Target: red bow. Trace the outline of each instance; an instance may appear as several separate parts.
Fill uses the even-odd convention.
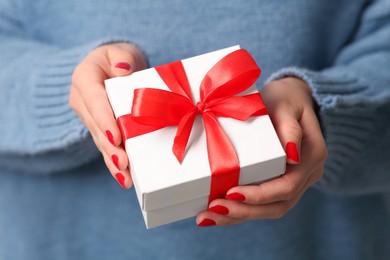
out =
[[[227,55],[212,67],[203,78],[200,87],[200,101],[194,105],[189,83],[181,61],[174,62],[166,65],[154,67],[165,83],[172,92],[159,89],[147,88],[135,89],[131,115],[126,115],[118,118],[118,123],[121,129],[124,140],[168,126],[179,126],[173,143],[173,152],[179,162],[182,162],[193,124],[197,114],[202,115],[206,132],[207,147],[209,162],[211,170],[211,185],[209,203],[216,198],[223,197],[230,188],[238,185],[240,167],[238,157],[232,144],[217,120],[215,116],[228,117],[243,121],[252,116],[258,116],[268,114],[259,93],[242,96],[235,96],[252,86],[260,75],[261,71],[251,56],[246,50],[240,49]]]

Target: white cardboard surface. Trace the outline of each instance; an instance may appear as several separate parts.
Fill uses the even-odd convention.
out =
[[[167,127],[126,141],[126,150],[128,154],[134,183],[139,201],[148,227],[164,224],[195,215],[202,210],[206,209],[210,187],[210,171],[207,153],[205,134],[201,117],[198,116],[194,125],[185,157],[182,164],[179,164],[172,152],[172,146],[177,127]],[[241,168],[239,185],[243,185],[258,182],[273,178],[282,174],[285,169],[285,154],[268,116],[259,116],[244,122],[228,118],[217,118],[232,142],[238,155]],[[169,90],[153,67],[127,76],[110,79],[105,82],[107,94],[116,117],[130,113],[134,88],[157,88]],[[199,100],[199,85],[206,72],[218,61],[230,52],[239,49],[239,45],[214,52],[182,60],[192,91],[195,102]],[[256,91],[255,86],[250,89]]]

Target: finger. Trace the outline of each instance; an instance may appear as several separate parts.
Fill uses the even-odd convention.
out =
[[[83,103],[80,100],[79,109],[79,114],[83,121],[87,126],[91,134],[94,138],[94,140],[102,154],[106,156],[107,158],[111,158],[111,165],[113,164],[116,168],[116,170],[125,170],[128,166],[128,161],[126,152],[122,146],[113,146],[110,142],[100,131],[92,118],[89,114]],[[75,93],[75,100],[81,99],[79,95]],[[77,90],[74,92],[77,93]]]
[[[301,153],[303,156],[300,164],[294,165],[287,165],[286,173],[280,177],[263,183],[257,186],[237,186],[228,191],[226,196],[228,199],[244,201],[245,203],[254,205],[263,204],[279,201],[287,201],[294,197],[304,184],[314,169],[322,168],[326,155],[326,148],[319,126],[318,121],[312,109],[304,109],[302,113],[300,122],[302,126],[304,135],[302,141],[302,146]],[[281,118],[281,116],[276,116],[276,118]]]
[[[121,170],[123,171],[129,168],[129,164],[126,153],[122,146],[115,147],[110,144],[102,134],[98,137],[101,139],[100,144],[100,149],[102,153],[110,162],[110,166],[115,166],[112,172],[114,176],[115,171]]]
[[[320,168],[313,171],[313,172],[302,187],[291,200],[285,201],[280,201],[267,204],[256,205],[252,205],[240,202],[223,199],[217,199],[211,202],[209,206],[209,211],[216,214],[226,217],[230,219],[242,220],[259,219],[271,219],[280,218],[286,214],[292,208],[296,205],[304,193],[308,188],[310,186],[320,178],[322,174],[322,168]],[[212,219],[216,222],[216,217],[213,215],[207,215],[207,217]]]
[[[303,131],[303,139],[305,143],[304,147],[301,147],[305,150],[300,152],[303,154],[310,154],[311,160],[317,164],[323,164],[327,157],[327,150],[324,138],[316,115],[313,109],[309,108],[304,110],[300,121]]]
[[[227,199],[217,199],[212,202],[209,207],[209,211],[215,214],[237,220],[238,221],[244,221],[254,219],[268,219],[279,218],[283,215],[289,210],[287,206],[289,201],[277,202],[272,203],[268,204],[258,205],[251,205],[239,202],[226,200]],[[210,214],[208,218],[215,220],[215,216]]]
[[[132,180],[131,175],[128,168],[128,161],[126,153],[122,147],[123,146],[113,146],[101,132],[97,130],[96,135],[92,135],[95,142],[104,159],[105,163],[111,174],[123,188],[127,189],[132,186]],[[97,129],[97,126],[93,126],[94,122],[91,118],[86,115],[84,115],[90,127]]]
[[[126,188],[130,188],[132,184],[131,177],[128,169],[128,163],[127,156],[122,146],[113,146],[107,139],[99,130],[97,126],[92,118],[83,104],[79,94],[77,90],[72,91],[72,102],[78,102],[77,111],[84,123],[90,131],[95,143],[102,154],[105,162],[107,166],[114,178],[120,183],[122,187]]]
[[[197,225],[201,227],[216,226],[224,226],[237,224],[245,222],[247,220],[234,218],[214,213],[210,211],[204,211],[197,215],[196,221]]]
[[[287,166],[285,174],[277,178],[262,183],[258,185],[238,186],[234,187],[227,192],[226,198],[230,200],[240,201],[249,204],[256,205],[261,204],[265,204],[278,201],[286,201],[292,199],[304,184],[309,177],[308,173],[312,171],[312,168],[309,167],[307,163],[302,165],[289,165]]]
[[[111,69],[109,73],[108,72],[108,77],[124,76],[136,71],[146,68],[146,61],[139,49],[133,45],[127,44],[118,44],[109,47],[108,52],[108,56]]]
[[[322,178],[324,172],[324,168],[325,167],[322,166],[318,167],[310,177],[307,182],[308,187],[314,184]]]
[[[94,66],[88,64],[88,66],[82,64],[75,72],[73,77],[76,78],[72,81],[78,84],[74,84],[75,88],[79,93],[84,104],[88,112],[98,127],[101,132],[113,145],[118,146],[121,142],[121,134],[107,97],[105,89],[101,82],[103,82],[105,77],[105,70],[110,70],[110,68],[103,68],[108,65]]]
[[[84,124],[88,129],[92,136],[96,136],[96,133],[100,130],[94,125],[96,124],[91,124],[92,122],[91,117],[84,104],[79,92],[73,85],[70,91],[69,105],[82,121]]]
[[[114,178],[115,178],[122,188],[127,189],[131,188],[131,187],[133,183],[130,173],[128,169],[120,170],[118,170],[111,160],[104,154],[103,153],[104,160],[110,172]]]
[[[109,57],[110,69],[108,73],[108,77],[112,77],[121,76],[127,75],[135,71],[135,65],[136,63],[132,54],[118,47],[117,47],[110,49]]]
[[[286,104],[282,104],[275,106],[271,114],[270,115],[276,131],[281,142],[285,150],[287,157],[287,162],[291,164],[295,164],[299,163],[300,159],[300,150],[302,135],[302,130],[300,125],[298,121],[300,117],[300,111],[296,111],[292,108]]]
[[[233,200],[245,202],[245,203],[254,205],[261,204],[265,204],[278,201],[285,201],[289,200],[295,196],[310,177],[313,172],[313,170],[323,168],[324,157],[322,148],[317,148],[320,146],[323,139],[318,139],[306,138],[302,143],[302,154],[304,154],[300,163],[295,165],[287,165],[285,173],[279,177],[262,183],[258,185],[238,186],[231,188],[227,193],[226,198]]]

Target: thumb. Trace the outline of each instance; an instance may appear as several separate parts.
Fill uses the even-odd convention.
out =
[[[300,148],[302,137],[302,129],[298,121],[300,116],[296,115],[295,111],[290,108],[284,108],[279,107],[271,116],[275,128],[283,147],[284,147],[287,157],[287,162],[291,164],[295,164],[299,163],[300,159]]]
[[[118,46],[110,46],[113,47],[109,49],[109,55],[108,55],[110,66],[110,71],[107,72],[109,77],[113,77],[122,76],[128,75],[135,71],[136,71],[136,58],[134,54],[130,51],[125,49]]]

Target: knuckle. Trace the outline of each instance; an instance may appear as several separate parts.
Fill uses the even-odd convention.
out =
[[[314,177],[314,183],[319,181],[322,177],[324,173],[324,169],[322,166],[319,171],[318,170]]]
[[[291,121],[287,123],[286,123],[283,125],[281,130],[284,131],[284,132],[286,135],[291,137],[298,141],[302,139],[302,131],[300,125],[295,121]]]
[[[284,196],[285,201],[286,200],[290,200],[293,199],[295,193],[292,191],[287,191]]]
[[[267,194],[268,193],[264,192],[263,187],[264,186],[260,185],[256,187],[256,192],[253,193],[253,196],[250,202],[257,204],[263,202],[265,200],[267,200]],[[247,199],[249,200],[250,198],[248,197]]]
[[[325,162],[328,156],[328,151],[325,145],[326,144],[324,144],[321,149],[321,152],[322,156],[320,158],[321,162]]]
[[[95,137],[97,136],[91,133],[93,140],[96,146],[100,153],[104,156],[103,148],[102,147],[101,142],[100,142],[98,137]]]
[[[95,94],[95,98],[94,96],[95,101],[91,101],[85,100],[85,107],[86,109],[95,121],[97,121],[94,119],[100,119],[100,117],[97,117],[95,116],[99,114],[99,104],[98,100],[102,100]]]
[[[237,213],[237,218],[242,219],[248,219],[250,215],[250,211],[249,208],[245,207],[242,207]]]
[[[320,163],[324,163],[326,161],[328,154],[328,153],[327,149],[324,143],[323,143],[317,147],[318,148],[314,150],[313,155],[316,161],[318,161]]]
[[[124,47],[119,46],[115,45],[117,46],[110,46],[113,48],[109,49],[110,54],[110,58],[115,59],[127,60],[131,60],[133,59],[133,55],[130,51],[123,48]]]
[[[285,200],[291,200],[295,195],[297,191],[297,186],[292,183],[291,181],[287,180],[286,183],[286,189],[284,195]]]
[[[106,124],[103,118],[97,117],[95,117],[94,120],[96,124],[97,128],[103,131],[105,128],[110,129],[111,129],[111,133],[113,131],[112,127],[106,127]]]
[[[274,213],[273,218],[278,219],[284,217],[288,212],[290,208],[290,207],[289,203],[284,203],[282,204],[276,208]]]
[[[75,69],[73,72],[72,77],[71,75],[71,80],[73,84],[74,85],[78,85],[75,83],[77,83],[79,78],[80,78],[79,76],[81,72],[80,71],[82,66],[81,65],[80,63]]]
[[[274,212],[272,216],[273,219],[279,219],[285,216],[288,210],[287,207],[283,206],[279,207],[274,211]]]

